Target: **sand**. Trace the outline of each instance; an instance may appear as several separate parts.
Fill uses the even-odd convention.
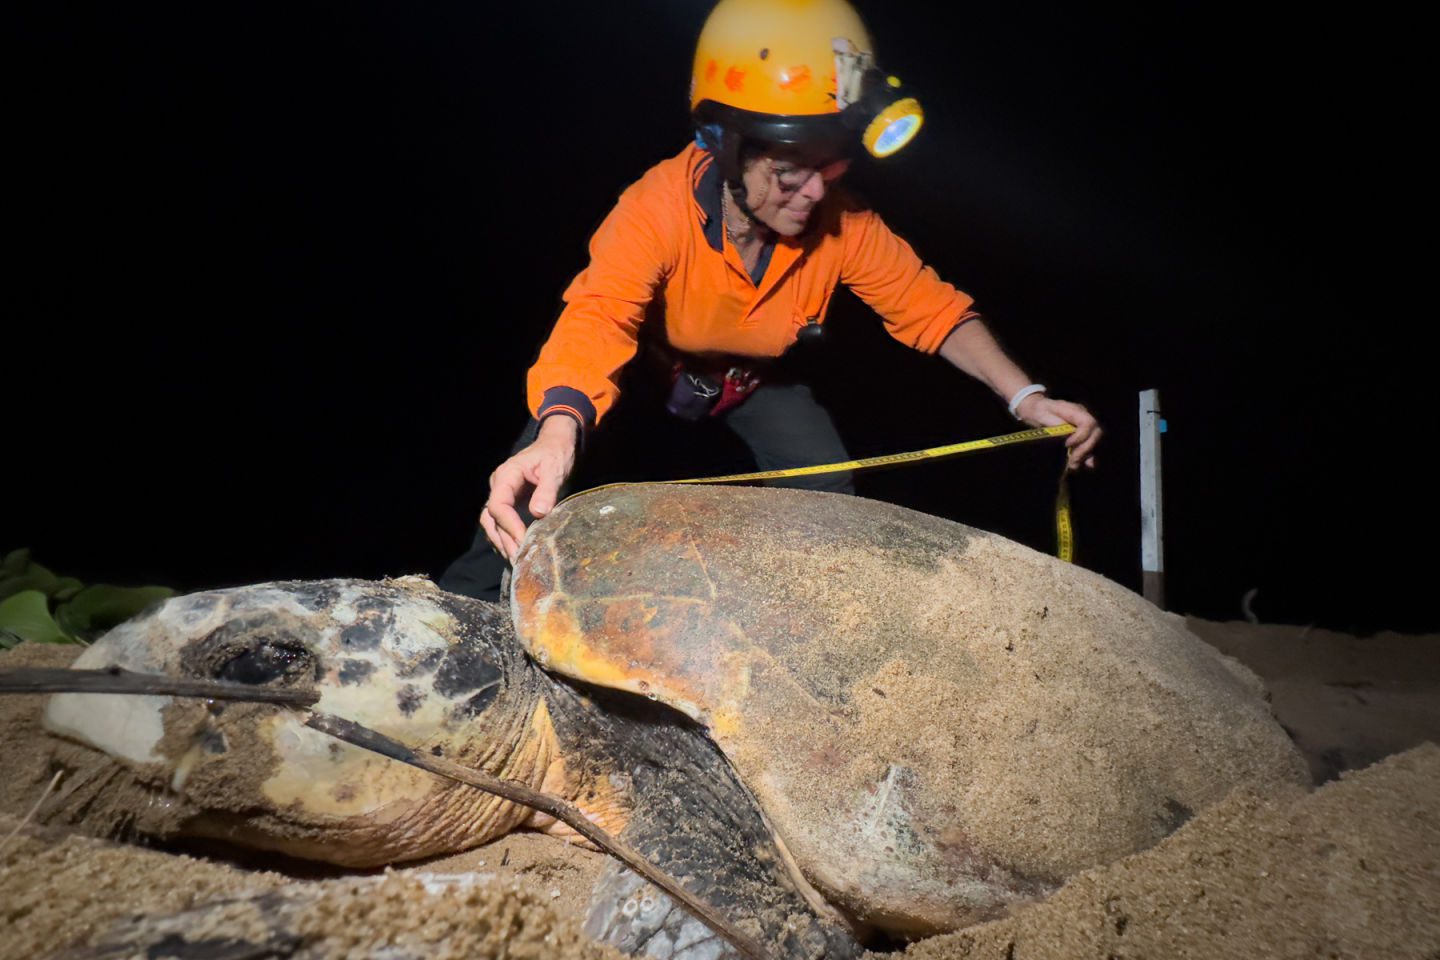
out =
[[[1232,957],[1440,958],[1440,704],[1440,635],[1355,637],[1299,627],[1190,621],[1189,628],[1260,675],[1270,687],[1275,714],[1299,744],[1321,787],[1233,793],[1148,851],[1076,875],[1048,900],[995,921],[910,945],[904,956],[1034,960],[1040,958]],[[10,835],[48,783],[51,744],[36,724],[40,698],[0,698],[0,959],[39,957],[123,935],[126,918],[195,909],[219,931],[242,932],[257,919],[251,896],[279,891],[299,904],[286,916],[299,956],[367,956],[386,945],[394,957],[614,957],[582,941],[577,920],[601,858],[537,835],[515,835],[457,857],[369,876],[322,876],[302,863],[197,855],[98,840],[34,823]],[[24,646],[0,655],[0,666],[67,663],[73,650]],[[474,873],[466,886],[421,885],[423,873]],[[204,905],[239,897],[222,911]],[[85,828],[107,829],[102,815]]]
[[[1046,902],[1016,911],[1012,916],[912,946],[906,958],[995,958],[1001,960],[1072,957],[1247,957],[1427,958],[1440,949],[1440,828],[1435,798],[1440,795],[1440,747],[1428,744],[1306,793],[1298,789],[1267,798],[1238,790],[1150,850],[1074,877]]]
[[[527,876],[514,870],[447,875],[428,871],[387,871],[377,876],[349,876],[297,882],[281,874],[84,837],[41,834],[18,835],[0,858],[1,958],[49,957],[61,945],[73,949],[64,956],[109,957],[112,949],[131,942],[131,930],[176,913],[174,928],[192,939],[238,939],[259,944],[285,937],[301,945],[297,957],[364,957],[384,948],[389,960],[408,956],[458,959],[476,957],[544,958],[561,956],[603,960],[621,955],[585,940],[573,906],[564,906],[543,875]],[[7,834],[17,825],[14,817],[0,815],[0,830]]]

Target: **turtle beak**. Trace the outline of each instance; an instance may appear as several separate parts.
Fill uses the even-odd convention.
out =
[[[51,698],[43,717],[43,725],[49,732],[75,741],[136,766],[166,761],[158,748],[163,735],[162,711],[171,701],[170,697],[95,694],[57,694]]]
[[[49,732],[78,742],[134,765],[166,762],[159,748],[164,733],[163,710],[174,701],[170,696],[62,693],[51,696],[43,715],[42,723]],[[119,626],[83,653],[72,663],[75,669],[101,669],[116,667],[139,673],[164,674],[164,666],[155,655],[156,647],[150,643],[145,623],[130,622]]]

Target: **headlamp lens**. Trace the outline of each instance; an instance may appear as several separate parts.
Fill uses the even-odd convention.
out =
[[[867,150],[876,157],[886,157],[896,152],[911,141],[923,123],[923,113],[918,102],[914,98],[906,97],[895,101],[879,112],[864,132],[863,141]]]
[[[878,156],[886,156],[901,148],[911,140],[919,128],[920,120],[916,115],[908,115],[895,120],[886,127],[876,140],[873,152]]]

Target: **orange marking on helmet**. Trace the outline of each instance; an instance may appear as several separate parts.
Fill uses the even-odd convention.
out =
[[[708,61],[705,70],[705,78],[707,82],[713,82],[719,67],[718,62],[713,58]]]
[[[742,89],[745,75],[745,71],[736,66],[732,66],[727,73],[724,80],[726,87],[732,91],[738,92]]]
[[[808,65],[800,65],[789,68],[781,73],[779,85],[782,89],[793,92],[803,91],[809,84],[812,78]]]

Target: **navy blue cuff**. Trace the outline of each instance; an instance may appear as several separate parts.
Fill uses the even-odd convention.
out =
[[[574,419],[580,427],[581,439],[593,427],[596,417],[596,412],[593,404],[585,393],[567,386],[558,386],[546,389],[536,416],[537,420],[542,421],[551,415],[565,415]]]

